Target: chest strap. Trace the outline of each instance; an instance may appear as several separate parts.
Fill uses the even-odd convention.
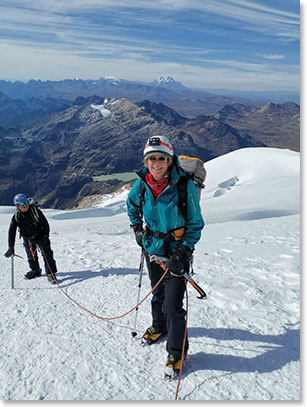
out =
[[[145,229],[145,234],[146,232],[147,236],[151,236],[158,239],[163,239],[167,238],[170,234],[172,232],[165,233],[157,231],[154,231],[150,229],[146,226]]]
[[[174,230],[169,231],[168,233],[165,233],[157,231],[153,231],[146,226],[145,229],[145,238],[146,240],[147,236],[151,236],[155,238],[163,240],[163,245],[165,253],[168,257],[171,253],[170,248],[170,242],[172,241],[176,241],[181,240],[184,234],[185,229],[184,227]]]

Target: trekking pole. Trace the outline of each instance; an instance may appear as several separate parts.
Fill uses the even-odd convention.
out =
[[[11,289],[14,289],[14,255],[12,255],[11,258]]]
[[[144,265],[144,260],[145,252],[144,248],[142,248],[141,257],[140,259],[139,270],[140,275],[139,280],[138,289],[137,304],[139,304],[141,288],[142,281],[142,277]],[[132,337],[134,337],[137,335],[136,328],[137,319],[138,311],[138,307],[136,307],[136,311],[134,325],[134,329],[132,332]]]

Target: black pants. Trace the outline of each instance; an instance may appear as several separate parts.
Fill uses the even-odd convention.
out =
[[[185,292],[185,282],[183,278],[182,278],[167,275],[153,292],[151,304],[152,314],[152,325],[160,332],[167,332],[167,340],[166,351],[176,357],[180,357],[181,355],[184,338],[186,322],[186,312],[183,308],[183,300]],[[148,256],[146,255],[146,261],[152,288],[155,286],[164,273],[163,269],[156,262],[150,262]],[[185,348],[186,352],[188,349],[188,339],[186,339]]]
[[[41,248],[44,261],[46,274],[51,274],[50,268],[54,274],[57,272],[56,263],[53,257],[53,251],[51,250],[50,239],[44,238],[36,243],[32,243],[32,251],[34,254],[34,259],[30,249],[30,242],[24,238],[24,245],[27,256],[27,259],[31,270],[36,271],[40,270],[37,252],[38,246]]]

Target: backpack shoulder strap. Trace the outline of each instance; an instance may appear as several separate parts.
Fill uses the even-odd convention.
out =
[[[16,224],[19,224],[20,214],[19,210],[16,210],[14,217],[16,222],[18,223]]]
[[[37,208],[37,207],[35,204],[31,204],[30,207],[30,213],[32,218],[36,223],[39,222],[39,214]]]
[[[139,209],[140,217],[143,218],[143,207],[144,197],[146,189],[145,184],[143,180],[141,180],[139,194]]]
[[[186,222],[187,220],[187,185],[189,176],[185,175],[180,177],[177,183],[178,195],[179,201],[178,203],[179,211],[182,215],[184,218]]]

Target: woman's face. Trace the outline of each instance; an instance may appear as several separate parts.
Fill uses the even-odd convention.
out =
[[[164,156],[158,153],[150,156],[147,161],[147,164],[149,172],[151,173],[155,180],[158,180],[162,178],[166,172],[168,168],[168,159]]]

